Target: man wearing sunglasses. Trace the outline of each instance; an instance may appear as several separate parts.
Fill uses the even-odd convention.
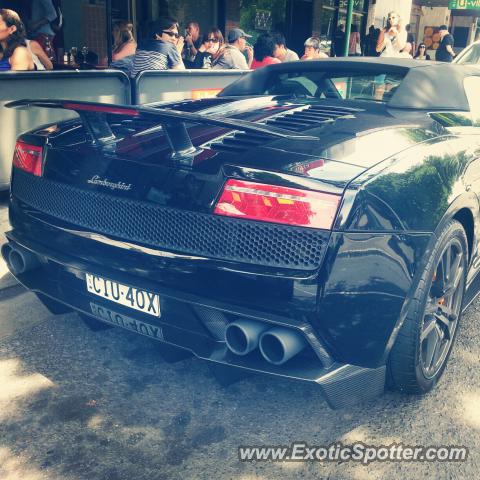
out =
[[[139,43],[133,61],[132,69],[130,73],[131,77],[137,76],[141,71],[150,70],[185,69],[181,56],[184,43],[183,37],[180,37],[178,31],[178,23],[173,18],[163,18],[149,23],[144,37]]]

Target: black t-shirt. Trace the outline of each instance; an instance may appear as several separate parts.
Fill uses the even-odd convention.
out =
[[[342,30],[338,29],[335,34],[333,39],[334,55],[337,56],[343,56],[344,54],[345,38],[345,34]]]
[[[437,50],[435,59],[438,61],[448,62],[452,62],[453,57],[447,50],[447,45],[450,45],[453,49],[454,43],[454,37],[450,34],[446,34],[443,38]]]

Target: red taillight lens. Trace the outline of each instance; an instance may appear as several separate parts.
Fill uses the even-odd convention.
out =
[[[316,228],[331,229],[341,199],[339,195],[257,183],[230,179],[226,184],[214,212],[215,214],[269,222]]]
[[[42,176],[42,147],[31,145],[19,140],[16,144],[13,161],[14,166],[23,170],[36,176]]]

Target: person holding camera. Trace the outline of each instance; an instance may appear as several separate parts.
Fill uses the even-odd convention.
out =
[[[402,51],[405,47],[407,42],[407,30],[402,25],[400,15],[393,11],[388,14],[386,27],[381,30],[377,42],[376,50],[380,55],[382,57],[402,57]]]

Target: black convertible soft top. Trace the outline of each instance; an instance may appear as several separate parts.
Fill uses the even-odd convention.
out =
[[[329,73],[338,72],[388,74],[400,73],[406,75],[388,103],[389,108],[432,110],[449,110],[470,111],[463,84],[465,78],[471,76],[480,76],[480,68],[470,65],[460,65],[430,61],[420,61],[409,59],[362,57],[351,58],[335,58],[312,61],[290,62],[268,66],[257,70],[243,77],[224,89],[218,96],[233,96],[258,95],[263,93],[263,88],[271,76],[283,73],[297,72],[324,71]]]

